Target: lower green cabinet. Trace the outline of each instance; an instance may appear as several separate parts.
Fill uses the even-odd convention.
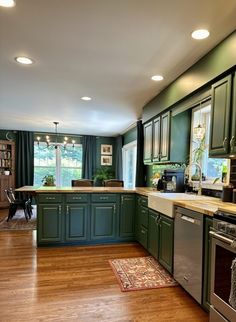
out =
[[[43,205],[38,205],[37,216],[38,217],[37,224],[37,237],[38,243],[62,242],[62,238],[62,205],[54,204],[45,204]]]
[[[98,204],[92,204],[91,209],[91,240],[115,240],[117,234],[116,233],[116,226],[117,228],[116,219],[116,203],[100,203]]]
[[[137,241],[146,249],[148,248],[148,214],[147,201],[147,197],[143,196],[138,196],[137,198],[135,222],[135,236]]]
[[[203,262],[204,262],[203,283],[203,306],[208,312],[210,308],[210,290],[211,270],[211,239],[209,235],[210,228],[213,226],[213,219],[209,217],[205,217],[204,228],[204,258]]]
[[[171,273],[173,272],[173,253],[174,233],[174,220],[161,214],[160,216],[159,227],[159,256],[158,258],[160,263]]]
[[[123,194],[125,195],[121,195],[120,217],[119,226],[119,237],[122,238],[134,238],[134,232],[135,228],[134,223],[135,203],[135,195],[133,194]]]
[[[65,240],[68,241],[83,241],[88,239],[88,204],[67,204],[66,206],[66,210],[65,231]]]
[[[151,255],[155,258],[158,259],[159,251],[159,225],[158,220],[159,222],[160,217],[159,213],[156,212],[150,209],[149,209],[148,228],[148,250]]]

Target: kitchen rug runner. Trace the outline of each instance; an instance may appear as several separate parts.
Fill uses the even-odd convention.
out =
[[[178,284],[166,270],[151,256],[145,257],[129,258],[109,260],[109,262],[118,281],[120,285],[122,291],[146,290],[147,289],[159,288],[177,286]]]
[[[35,205],[32,210],[33,215],[32,215],[31,219],[27,222],[25,218],[25,215],[23,210],[17,210],[17,211],[13,218],[11,219],[7,222],[7,220],[8,216],[1,218],[0,219],[0,231],[11,230],[35,230],[36,228],[36,210]]]

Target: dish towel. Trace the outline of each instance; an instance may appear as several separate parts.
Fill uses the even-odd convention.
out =
[[[235,309],[236,309],[236,257],[232,262],[231,271],[232,269],[231,276],[231,287],[229,300],[229,304]]]

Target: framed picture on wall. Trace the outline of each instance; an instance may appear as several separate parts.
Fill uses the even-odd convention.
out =
[[[112,155],[112,145],[102,144],[101,145],[101,154],[104,155]]]
[[[111,166],[112,164],[112,156],[104,155],[102,155],[101,158],[101,165]]]

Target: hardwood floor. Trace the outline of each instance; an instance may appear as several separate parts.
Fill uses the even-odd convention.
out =
[[[100,246],[52,248],[36,248],[35,237],[35,232],[29,231],[20,232],[13,231],[9,232],[0,232],[0,322],[19,321],[68,321],[91,322],[95,321],[134,322],[158,321],[201,322],[208,321],[208,316],[194,300],[180,287],[165,288],[143,291],[120,292],[120,288],[107,260],[116,258],[142,256],[147,254],[145,250],[137,244],[131,244]]]

